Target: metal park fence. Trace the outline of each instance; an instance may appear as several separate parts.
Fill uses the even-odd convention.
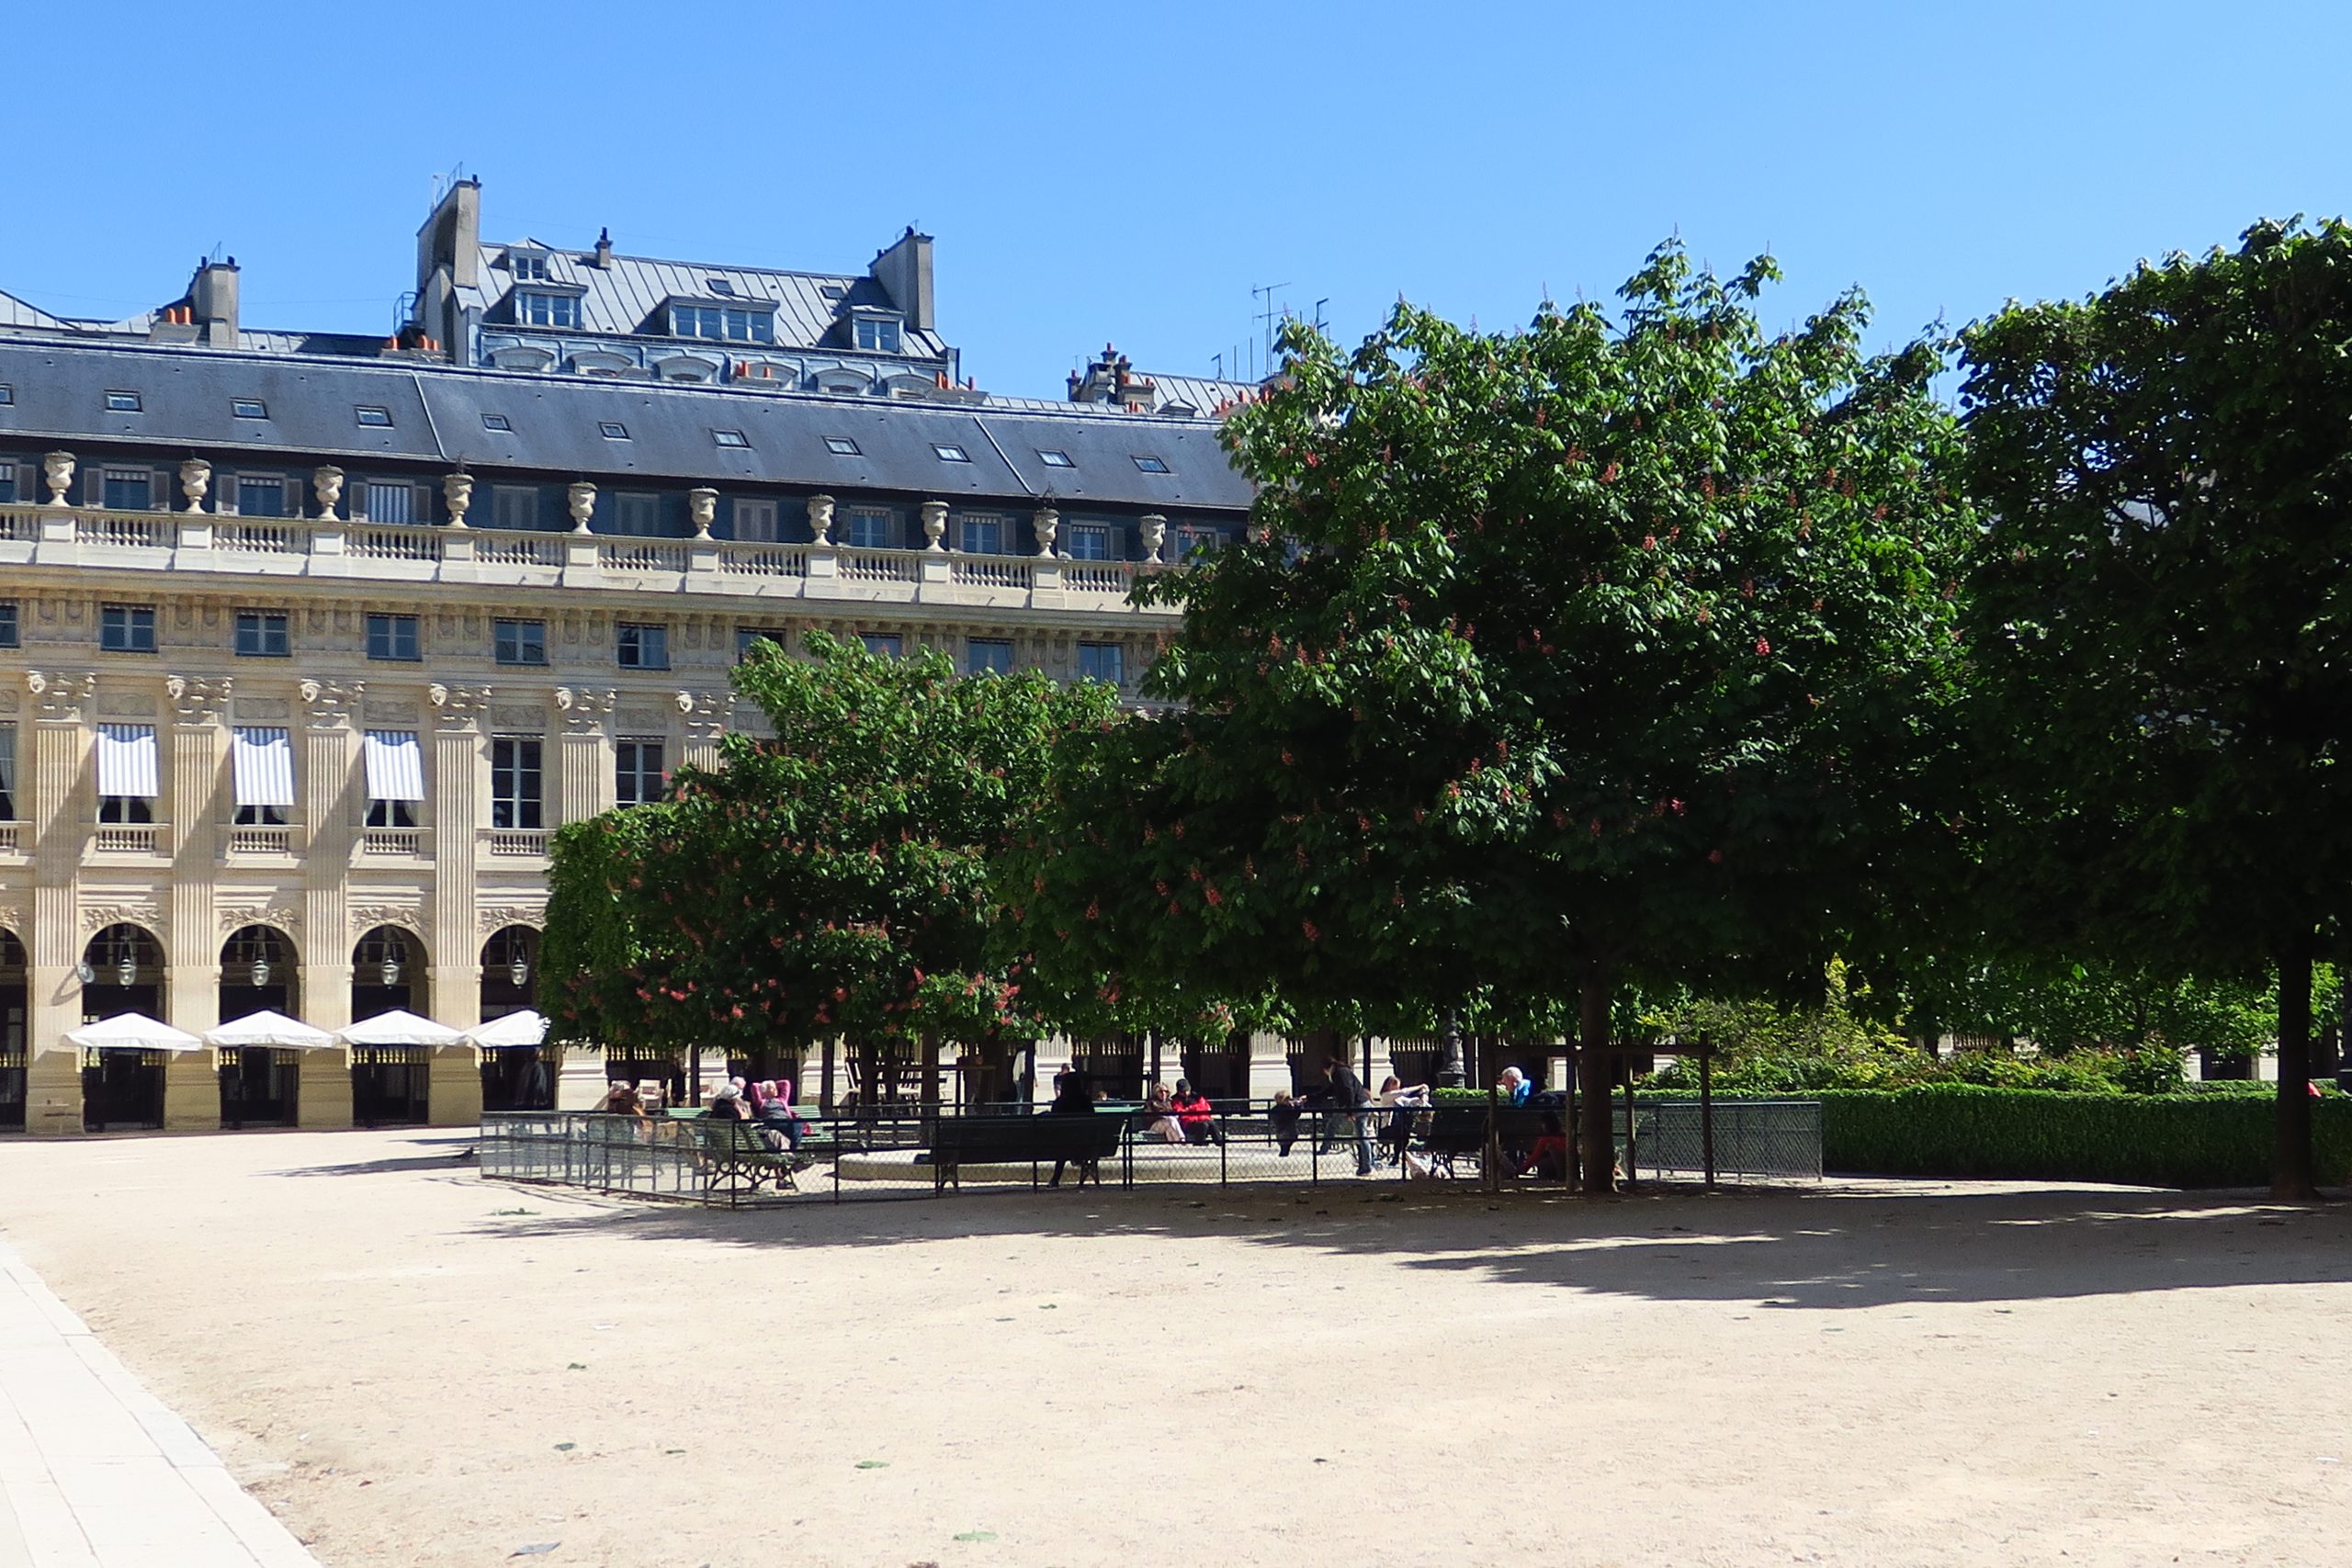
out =
[[[755,1124],[703,1116],[538,1111],[486,1114],[480,1124],[479,1168],[484,1178],[733,1206],[930,1196],[948,1190],[1089,1185],[1139,1187],[1312,1186],[1354,1181],[1478,1181],[1498,1187],[1561,1188],[1567,1178],[1565,1121],[1555,1110],[1488,1108],[1476,1103],[1293,1111],[1228,1100],[1215,1114],[1184,1122],[1124,1105],[1077,1117],[1008,1109],[806,1120],[797,1150]],[[1718,1182],[1813,1180],[1821,1178],[1821,1109],[1816,1101],[1641,1101],[1634,1109],[1629,1140],[1622,1099],[1611,1114],[1621,1174],[1630,1181],[1710,1179]],[[1715,1151],[1711,1171],[1706,1153],[1710,1130]]]

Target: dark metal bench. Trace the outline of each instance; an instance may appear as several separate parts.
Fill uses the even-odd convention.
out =
[[[960,1166],[1031,1164],[1034,1187],[1041,1163],[1100,1161],[1116,1155],[1125,1118],[1114,1115],[1074,1115],[1047,1113],[1023,1116],[943,1117],[935,1124],[930,1151],[936,1192],[952,1182],[960,1188]]]
[[[800,1158],[771,1148],[760,1134],[756,1123],[728,1118],[707,1117],[690,1123],[697,1139],[706,1199],[723,1192],[731,1205],[757,1190],[763,1181],[772,1181],[777,1193],[797,1190],[793,1172]]]

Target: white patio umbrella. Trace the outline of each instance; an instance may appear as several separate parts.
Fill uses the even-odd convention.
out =
[[[334,1047],[338,1043],[335,1035],[274,1010],[262,1010],[219,1026],[205,1036],[206,1042],[218,1049],[247,1048],[314,1049]]]
[[[65,1032],[65,1040],[78,1049],[130,1049],[187,1052],[203,1049],[206,1043],[197,1036],[136,1012],[129,1012]]]
[[[469,1037],[480,1048],[490,1049],[540,1045],[544,1041],[549,1024],[545,1016],[535,1010],[526,1010],[505,1015],[468,1032]]]
[[[463,1032],[403,1010],[394,1010],[360,1021],[337,1032],[336,1037],[348,1044],[372,1046],[401,1045],[441,1046],[464,1043],[467,1037]]]

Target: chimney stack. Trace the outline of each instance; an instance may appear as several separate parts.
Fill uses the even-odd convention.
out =
[[[613,246],[610,239],[608,227],[602,227],[594,249],[594,264],[600,270],[610,270],[613,260]]]
[[[894,305],[902,312],[908,328],[924,333],[936,330],[932,237],[909,226],[900,240],[876,256],[868,271],[889,296]]]
[[[206,262],[200,264],[191,282],[188,298],[199,341],[206,347],[235,349],[239,344],[239,269],[233,255],[224,263]]]

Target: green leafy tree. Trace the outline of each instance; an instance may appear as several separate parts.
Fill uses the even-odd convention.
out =
[[[1051,825],[1029,847],[1035,887],[1072,938],[1058,958],[1241,995],[1271,990],[1307,1016],[1427,1021],[1475,1001],[1498,1019],[1565,1021],[1600,1045],[1621,987],[1818,991],[1824,964],[1918,817],[1907,801],[1928,757],[1919,715],[1943,700],[1956,553],[1968,516],[1939,479],[1957,431],[1929,389],[1943,357],[1931,343],[1873,358],[1860,347],[1868,311],[1855,294],[1779,336],[1759,326],[1753,303],[1777,270],[1765,259],[1725,281],[1666,245],[1624,288],[1623,311],[1545,309],[1526,332],[1482,335],[1404,306],[1352,355],[1295,327],[1281,389],[1227,422],[1235,461],[1260,486],[1250,540],[1145,582],[1137,596],[1183,606],[1183,631],[1151,671],[1148,689],[1181,711],[1069,741]],[[1613,1163],[1600,1118],[1585,1119],[1585,1169],[1603,1187]],[[1609,1065],[1587,1052],[1584,1089],[1600,1094]]]
[[[1059,729],[1110,722],[1116,694],[1098,684],[1062,688],[1037,673],[959,681],[944,654],[886,659],[812,631],[806,661],[762,646],[736,671],[737,688],[766,714],[774,737],[726,736],[717,769],[680,769],[665,799],[566,826],[556,833],[544,966],[560,1030],[610,1041],[705,1042],[733,1055],[802,1050],[835,1036],[865,1042],[948,1039],[990,1048],[1035,1038],[1045,1021],[1023,989],[1028,956],[1001,933],[989,862],[1046,793],[1052,738]]]
[[[1965,402],[1973,493],[1992,519],[1973,579],[1970,629],[1988,806],[1980,811],[1989,876],[2018,924],[2050,950],[2100,956],[2136,969],[2222,980],[2276,973],[2279,1073],[2274,1193],[2287,1199],[2312,1195],[2308,1077],[2314,955],[2352,900],[2352,782],[2344,767],[2352,710],[2352,229],[2258,224],[2235,251],[2145,266],[2088,300],[2011,307],[1967,333]]]

